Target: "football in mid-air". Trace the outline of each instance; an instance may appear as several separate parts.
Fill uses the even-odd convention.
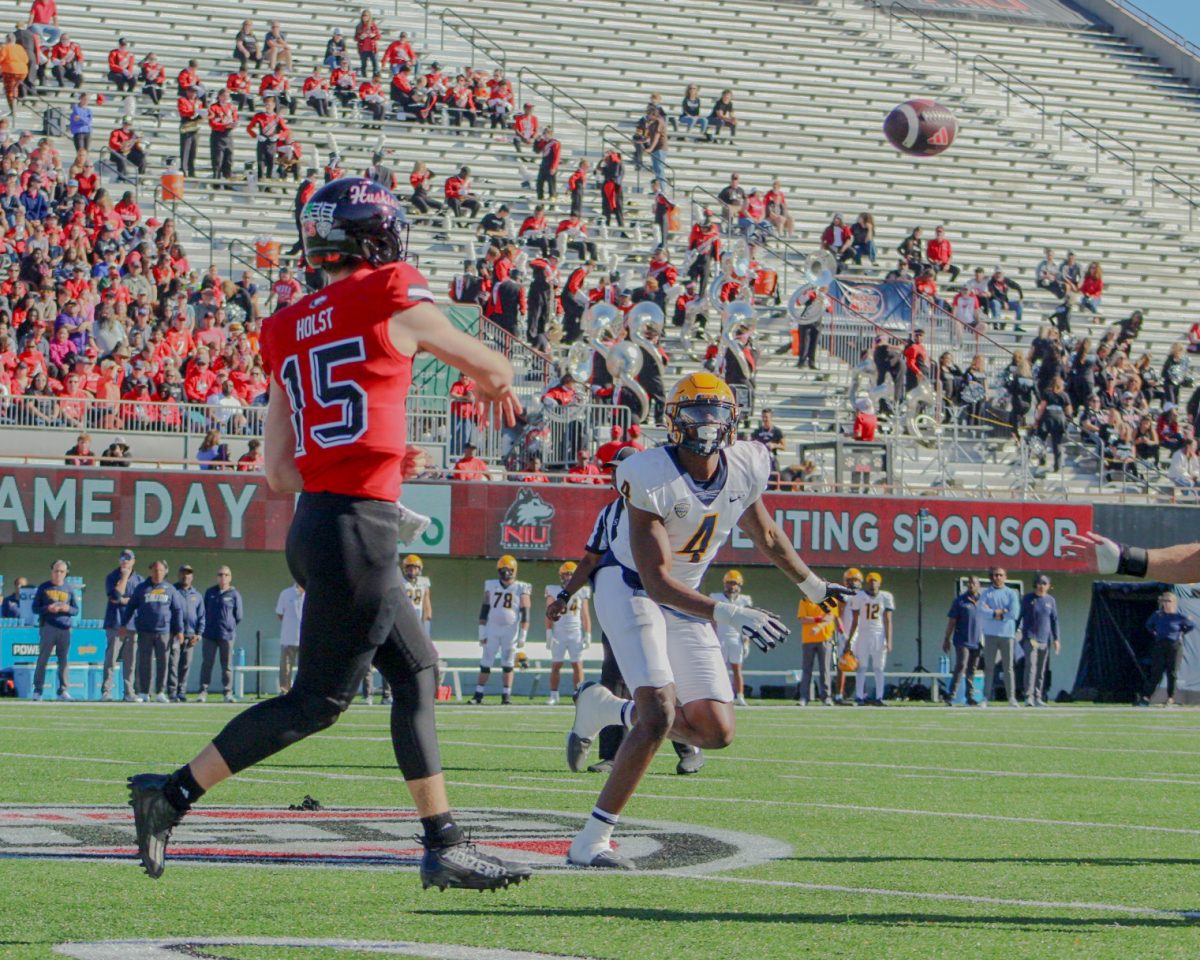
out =
[[[948,108],[931,99],[913,99],[896,106],[886,117],[882,128],[887,139],[899,152],[918,157],[930,157],[941,153],[953,144],[958,128],[958,120]]]

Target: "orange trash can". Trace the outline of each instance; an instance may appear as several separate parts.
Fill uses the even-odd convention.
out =
[[[182,172],[171,170],[161,175],[162,196],[164,201],[180,200],[184,199],[184,186],[185,178]]]
[[[268,237],[260,237],[255,240],[256,266],[260,269],[273,269],[278,268],[280,261],[280,243]]]

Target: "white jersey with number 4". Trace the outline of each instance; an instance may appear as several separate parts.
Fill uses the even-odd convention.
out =
[[[419,619],[423,614],[425,598],[431,586],[430,578],[423,576],[418,576],[415,580],[403,579],[403,586],[407,597],[417,614]]]
[[[724,644],[732,643],[741,644],[743,637],[741,629],[734,627],[715,625],[715,630],[719,639]],[[740,607],[753,607],[751,596],[742,593],[731,599],[722,591],[708,594],[709,598],[715,601],[731,603]]]
[[[895,610],[894,598],[890,592],[881,591],[873,597],[864,590],[860,590],[849,602],[849,610],[858,612],[857,636],[865,640],[886,640],[883,612]]]
[[[515,631],[520,621],[521,597],[531,596],[531,584],[516,580],[504,585],[498,578],[485,581],[485,589],[488,599],[488,608],[487,627],[489,631],[495,630],[504,632]]]
[[[673,558],[671,575],[690,588],[698,590],[708,567],[742,515],[766,491],[771,467],[769,450],[762,444],[752,441],[738,441],[721,450],[720,465],[714,477],[706,484],[698,484],[683,469],[673,446],[661,447],[643,451],[619,463],[616,473],[617,490],[632,507],[651,513],[663,519]],[[629,539],[628,512],[621,516],[617,535],[609,546],[619,564],[632,572],[636,570]]]
[[[556,621],[552,621],[551,634],[552,638],[557,640],[576,639],[582,637],[582,609],[591,596],[590,587],[584,586],[572,596],[568,602],[566,612]],[[553,601],[562,588],[555,585],[548,585],[545,589],[545,596],[548,601]]]

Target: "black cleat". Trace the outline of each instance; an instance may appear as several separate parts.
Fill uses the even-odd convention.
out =
[[[423,838],[418,838],[425,848],[420,867],[420,875],[423,888],[435,886],[441,891],[449,887],[478,890],[503,889],[529,879],[533,872],[527,865],[511,862],[480,852],[474,844],[465,842],[450,846],[430,847]]]
[[[127,781],[130,792],[129,804],[133,808],[139,858],[147,875],[155,880],[164,872],[167,844],[173,829],[182,819],[183,815],[165,797],[164,788],[168,781],[168,775],[146,773],[130,777]]]
[[[501,705],[511,705],[511,696],[508,694],[502,694]]]
[[[603,759],[590,765],[586,768],[588,772],[595,773],[602,773],[606,774],[611,773],[613,766],[613,761],[609,759]]]

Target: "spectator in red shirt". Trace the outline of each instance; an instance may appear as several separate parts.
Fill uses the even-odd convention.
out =
[[[261,450],[261,441],[257,439],[251,439],[248,443],[248,451],[238,459],[236,468],[238,472],[258,472],[263,469],[264,459]]]
[[[289,267],[281,267],[278,278],[272,285],[271,294],[274,298],[276,311],[286,307],[302,296],[304,291],[302,285],[294,278]]]
[[[540,153],[541,157],[536,185],[537,197],[539,201],[548,198],[553,203],[557,195],[557,172],[560,165],[562,144],[554,135],[553,126],[547,126],[540,137],[533,144],[534,153]]]
[[[135,69],[135,58],[128,41],[123,37],[118,40],[118,47],[109,52],[108,59],[108,78],[116,85],[118,92],[133,92],[137,76]]]
[[[960,268],[951,262],[953,254],[952,243],[946,238],[944,226],[938,226],[935,230],[935,237],[928,242],[926,252],[927,260],[936,273],[944,271],[949,272],[949,279],[952,284],[960,273]]]
[[[296,98],[290,94],[290,81],[286,74],[284,65],[281,63],[276,65],[272,73],[264,75],[260,83],[259,90],[260,96],[264,98],[269,95],[273,95],[279,108],[287,107],[290,116],[295,115],[296,105]]]
[[[387,48],[384,55],[384,64],[389,68],[392,75],[397,74],[402,66],[406,66],[411,70],[415,70],[418,62],[417,56],[409,40],[406,32],[401,32],[398,39],[392,42]]]
[[[68,81],[77,89],[83,84],[82,68],[84,63],[84,55],[79,45],[71,41],[64,31],[50,49],[49,62],[53,76],[60,87],[65,86]]]
[[[48,43],[53,43],[58,37],[60,33],[58,26],[58,13],[55,0],[33,0],[27,24],[31,31],[38,34]]]
[[[442,211],[443,204],[430,195],[429,188],[433,175],[424,161],[417,160],[414,164],[410,177],[410,184],[413,190],[408,200],[419,213],[426,214],[432,211],[438,212]]]
[[[543,471],[541,457],[534,455],[528,459],[526,466],[526,472],[518,478],[520,483],[536,483],[543,484],[551,482],[549,476]]]
[[[226,89],[229,90],[234,103],[240,110],[254,110],[254,104],[252,93],[252,83],[247,66],[243,63],[237,71],[229,74],[226,81]]]
[[[143,84],[143,92],[156,107],[161,101],[165,84],[165,69],[162,64],[157,61],[156,54],[152,51],[139,63],[141,80]]]
[[[578,452],[576,463],[568,470],[567,483],[582,484],[603,485],[607,482],[601,469],[592,458],[590,451],[582,447]]]
[[[377,72],[369,79],[364,79],[358,89],[358,96],[364,111],[370,114],[372,119],[377,122],[383,120],[386,113],[386,105],[381,85],[382,76]]]
[[[218,382],[217,376],[210,370],[208,358],[202,355],[192,360],[188,366],[188,373],[184,380],[184,393],[190,403],[204,404],[216,389]]]
[[[600,446],[596,452],[596,460],[603,465],[610,464],[615,456],[616,452],[626,445],[622,439],[624,431],[620,425],[614,425],[610,432],[610,440]],[[611,477],[612,471],[611,467],[605,466],[606,473]]]
[[[929,368],[929,359],[924,340],[925,330],[918,328],[913,331],[912,338],[903,351],[905,366],[905,390],[910,391],[917,388],[928,376]]]
[[[131,116],[122,117],[119,127],[111,132],[108,142],[110,157],[117,168],[119,177],[124,179],[130,164],[140,174],[146,173],[146,158],[141,140],[134,129]]]
[[[464,446],[464,455],[454,466],[451,479],[459,481],[472,482],[487,481],[489,478],[487,462],[476,456],[476,446],[468,441]]]
[[[481,205],[478,197],[471,191],[470,170],[469,166],[462,166],[457,175],[446,179],[444,187],[446,202],[456,217],[462,217],[465,210],[466,215],[473,219],[477,217]]]
[[[1101,302],[1101,296],[1104,288],[1102,268],[1099,262],[1092,262],[1087,268],[1084,276],[1080,285],[1080,305],[1094,314],[1098,313]]]
[[[356,26],[354,36],[360,58],[360,71],[365,77],[378,72],[379,68],[377,53],[381,32],[370,11],[363,9],[359,23]],[[370,71],[368,74],[368,64],[370,64]]]
[[[513,144],[519,154],[526,145],[532,147],[538,137],[539,121],[534,112],[534,103],[526,102],[523,106],[523,112],[513,120]]]

